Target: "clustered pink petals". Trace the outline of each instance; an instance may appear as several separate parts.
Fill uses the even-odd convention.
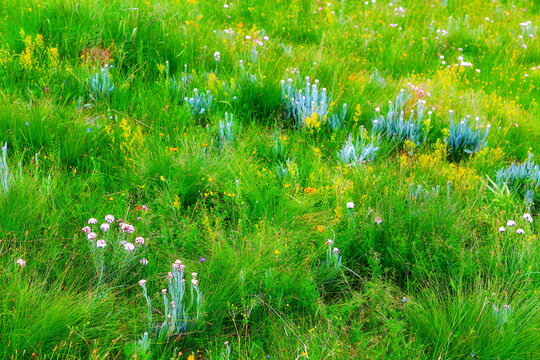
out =
[[[87,236],[88,240],[92,241],[96,239],[97,238],[97,234],[93,232],[89,233]]]
[[[130,233],[130,234],[134,232],[135,230],[134,226],[129,224],[123,223],[122,222],[121,227],[122,231],[125,233]]]
[[[114,222],[115,220],[114,216],[112,215],[106,215],[105,217],[105,221],[110,224]]]
[[[102,239],[101,239],[96,242],[96,246],[100,248],[105,248],[106,244],[106,242]]]
[[[135,248],[135,247],[132,243],[128,242],[124,245],[125,250],[129,252],[133,251]]]
[[[26,265],[26,261],[21,258],[22,259],[19,259],[15,262],[19,265],[24,268]]]
[[[140,264],[146,266],[148,265],[148,260],[146,258],[142,258],[140,261]]]
[[[135,240],[136,244],[137,244],[141,245],[144,244],[145,241],[144,238],[139,236],[139,238],[138,236]]]
[[[90,218],[88,221],[88,223],[89,225],[96,224],[98,223],[97,219],[94,218]]]
[[[110,227],[108,223],[105,223],[101,224],[100,228],[103,232],[107,232],[110,228]]]
[[[83,232],[87,234],[91,233],[92,231],[90,227],[88,226],[86,226],[81,229],[82,231]]]

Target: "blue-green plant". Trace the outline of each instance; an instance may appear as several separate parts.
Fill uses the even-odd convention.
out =
[[[9,191],[10,185],[10,174],[7,162],[7,142],[5,142],[5,143],[2,147],[2,156],[0,159],[0,186],[1,184],[0,190],[2,193],[2,195],[6,195]]]
[[[156,338],[158,343],[163,341],[175,334],[185,333],[197,326],[201,318],[202,310],[202,293],[199,288],[199,282],[197,278],[197,273],[192,273],[192,279],[190,283],[190,296],[189,303],[186,295],[187,291],[186,280],[184,276],[185,267],[180,260],[176,260],[172,265],[172,271],[168,273],[168,288],[161,291],[164,305],[163,313],[164,319],[156,323],[153,320],[151,299],[148,294],[146,286],[146,280],[142,280],[138,283],[142,288],[147,305],[147,327],[149,331],[154,332],[152,336]],[[170,296],[170,301],[167,294],[167,292]]]
[[[235,140],[234,131],[234,123],[233,114],[230,114],[230,120],[229,115],[226,111],[224,121],[220,120],[219,123],[219,133],[218,142],[221,148],[226,144],[231,144]]]
[[[109,67],[110,66],[106,65],[100,69],[100,71],[96,73],[88,79],[88,83],[90,90],[90,96],[92,100],[97,102],[101,99],[110,97],[113,91],[115,86],[113,81],[109,73]]]
[[[209,111],[210,111],[213,105],[213,96],[209,90],[205,92],[199,92],[198,88],[193,88],[193,97],[185,97],[184,100],[186,104],[190,111],[190,113],[193,117],[197,117],[205,115]]]
[[[490,130],[490,124],[484,126],[479,123],[479,119],[476,117],[476,125],[470,125],[468,116],[459,122],[454,122],[453,117],[453,112],[450,112],[451,120],[449,130],[449,134],[445,141],[447,145],[449,156],[454,159],[458,159],[466,155],[470,155],[478,152],[484,148],[487,144],[486,139]]]
[[[514,191],[523,195],[528,206],[531,205],[534,199],[537,189],[540,185],[540,167],[532,160],[533,154],[529,153],[528,159],[524,162],[519,164],[512,163],[509,167],[499,169],[496,173],[496,179],[495,181],[498,186],[506,185],[511,191]]]
[[[341,128],[345,119],[347,108],[345,103],[340,114],[329,113],[329,104],[332,98],[327,93],[326,87],[319,90],[318,83],[320,82],[316,79],[314,84],[310,83],[309,77],[306,77],[304,85],[296,85],[302,81],[290,78],[286,80],[281,80],[283,106],[286,118],[292,120],[295,126],[299,129],[305,127],[307,118],[315,118],[322,122],[328,121],[328,126],[331,131]]]
[[[347,112],[347,103],[343,104],[342,110],[338,113],[337,112],[333,113],[327,118],[329,130],[333,132],[342,128],[345,121],[346,116]]]
[[[409,119],[405,119],[404,108],[405,103],[409,100],[410,96],[402,89],[396,97],[395,102],[389,101],[389,108],[386,117],[381,114],[372,121],[374,135],[375,134],[384,136],[401,144],[404,140],[409,140],[418,146],[426,140],[427,130],[424,123],[425,101],[419,99],[416,105],[416,111],[411,108]]]
[[[352,133],[350,134],[341,149],[337,154],[338,158],[341,162],[350,166],[354,166],[365,163],[367,161],[373,161],[376,153],[379,149],[378,140],[376,145],[373,140],[367,142],[365,138],[366,136],[362,126],[360,133],[360,137],[358,137],[353,141]]]

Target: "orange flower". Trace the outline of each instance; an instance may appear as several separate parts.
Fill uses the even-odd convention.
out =
[[[309,194],[313,194],[315,191],[316,193],[316,189],[310,187],[306,187],[304,190],[304,192],[305,192]]]

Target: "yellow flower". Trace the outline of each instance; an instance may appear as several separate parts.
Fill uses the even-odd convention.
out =
[[[195,357],[193,355],[189,355],[188,358],[188,360],[195,360]]]
[[[160,178],[161,181],[164,181],[165,180],[164,176],[161,175]]]

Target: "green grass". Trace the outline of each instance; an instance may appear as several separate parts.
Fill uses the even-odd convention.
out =
[[[537,2],[437,1],[370,2],[345,0],[329,3],[312,0],[241,0],[227,4],[208,0],[154,2],[144,1],[22,1],[2,3],[0,30],[0,142],[6,145],[7,174],[1,167],[0,220],[0,358],[117,359],[535,359],[540,350],[538,221],[540,184],[532,178],[519,187],[494,183],[498,169],[526,160],[531,152],[537,165],[540,146],[538,7]],[[414,144],[406,135],[403,142],[383,136],[372,138],[372,120],[387,111],[401,89],[412,97],[404,105],[405,121],[418,100],[425,100],[425,141]],[[327,117],[287,115],[280,81],[295,78],[303,88],[306,76],[330,95]],[[185,264],[187,325],[162,338],[157,335],[167,317],[161,290],[168,287],[167,274],[176,258]],[[491,125],[486,147],[474,155],[450,156],[447,146],[451,109],[457,122],[470,115],[470,124]],[[378,147],[374,161],[348,167],[338,156],[350,133],[355,138],[362,133]],[[190,108],[184,98],[194,96],[194,88],[213,94],[212,106]],[[343,127],[331,132],[326,123],[346,102],[348,110]],[[93,88],[89,80],[107,64],[109,91]],[[91,228],[108,244],[100,249],[81,230],[92,217],[99,222]],[[226,113],[234,115],[234,139],[223,139],[220,130]],[[191,283],[195,271],[202,296],[198,318]],[[145,279],[153,321],[149,323],[140,279]],[[108,213],[118,219],[106,234],[98,229]],[[145,240],[130,253],[118,242],[134,242],[137,235]],[[136,226],[133,235],[121,232],[118,221]]]

